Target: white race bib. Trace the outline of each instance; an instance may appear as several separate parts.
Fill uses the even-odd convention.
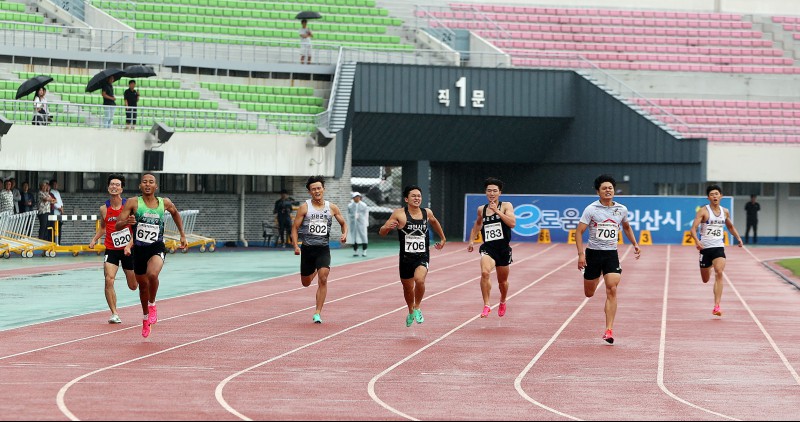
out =
[[[502,225],[499,221],[495,223],[487,224],[484,226],[485,230],[485,242],[504,239],[503,231],[502,229]]]
[[[147,244],[155,243],[158,239],[159,233],[159,226],[151,224],[143,223],[138,223],[136,227],[136,241]]]
[[[327,222],[321,221],[313,221],[309,223],[308,229],[310,235],[321,236],[327,236],[328,232],[328,226]]]
[[[598,223],[596,227],[596,239],[603,241],[617,241],[618,227],[616,223],[609,223]]]
[[[710,239],[718,239],[723,237],[723,225],[719,224],[706,224],[705,231],[703,237]]]
[[[111,233],[111,238],[114,248],[121,248],[127,245],[131,240],[131,232],[127,227],[123,229],[118,231],[116,231]]]
[[[426,250],[426,240],[425,236],[421,235],[405,235],[404,251],[407,253],[424,253]]]

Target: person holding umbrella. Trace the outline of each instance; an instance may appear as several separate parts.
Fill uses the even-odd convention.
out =
[[[124,101],[126,109],[126,130],[134,130],[137,120],[137,106],[139,99],[139,93],[136,89],[136,81],[132,79],[129,82],[129,88],[124,93]]]
[[[47,125],[51,119],[49,113],[46,95],[47,90],[44,86],[39,89],[37,95],[34,100],[34,104],[35,112],[33,120],[33,125]]]
[[[101,86],[101,93],[103,100],[103,104],[105,107],[105,112],[104,127],[110,128],[112,124],[116,105],[113,84],[116,81],[115,76],[112,75],[107,78]]]
[[[311,30],[307,27],[307,19],[302,19],[301,24],[302,26],[299,31],[301,52],[301,59],[300,63],[304,65],[304,60],[306,64],[311,64],[311,38],[313,38],[313,34]]]

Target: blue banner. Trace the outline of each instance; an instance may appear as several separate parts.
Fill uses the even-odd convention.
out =
[[[515,206],[516,226],[512,231],[512,241],[537,241],[540,229],[549,229],[552,242],[567,242],[569,231],[577,228],[581,216],[588,205],[599,199],[597,195],[502,195],[500,200],[510,202]],[[708,198],[695,196],[622,196],[614,199],[628,208],[628,220],[638,240],[640,230],[649,230],[654,244],[682,244],[683,233],[691,228],[696,213],[699,208],[708,204]],[[477,217],[477,208],[488,203],[484,194],[466,194],[465,199],[464,241],[468,241],[468,237]],[[729,210],[733,220],[733,197],[723,197],[720,204]]]

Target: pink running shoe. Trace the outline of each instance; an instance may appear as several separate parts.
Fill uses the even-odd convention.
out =
[[[151,329],[149,320],[143,320],[142,337],[146,338],[150,335]]]
[[[502,303],[502,301],[499,305],[498,311],[498,315],[499,317],[503,317],[505,315],[506,311],[506,303]]]
[[[613,338],[613,334],[611,329],[607,329],[604,334],[603,336],[603,340],[604,340],[610,344],[613,344],[614,340]]]
[[[489,314],[491,311],[491,310],[490,306],[486,305],[485,305],[483,309],[481,314],[481,318],[486,318]]]
[[[719,306],[715,306],[712,312],[713,315],[718,316],[722,316],[722,313]]]
[[[157,310],[155,305],[149,305],[148,308],[148,316],[149,314],[148,320],[151,325],[157,323],[158,319]]]

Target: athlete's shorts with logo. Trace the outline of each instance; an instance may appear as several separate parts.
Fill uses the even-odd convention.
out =
[[[584,269],[584,280],[593,280],[599,278],[602,274],[617,273],[621,274],[622,270],[620,266],[618,254],[617,250],[601,250],[589,249],[585,249],[586,266]]]
[[[714,259],[719,258],[726,258],[724,247],[714,247],[712,248],[705,248],[700,251],[699,261],[700,268],[707,268],[712,267]]]
[[[331,259],[329,246],[311,246],[301,245],[301,276],[310,276],[316,271],[321,268],[330,268]]]
[[[481,255],[486,255],[492,258],[495,262],[495,267],[500,267],[509,266],[513,262],[512,255],[512,248],[508,247],[500,249],[490,246],[485,243],[480,246],[479,251]]]
[[[133,254],[127,256],[124,254],[124,250],[120,250],[106,249],[105,252],[104,262],[110,264],[114,265],[118,267],[121,266],[125,270],[134,270],[134,259]]]
[[[134,258],[134,271],[136,275],[145,275],[147,272],[147,267],[150,259],[154,256],[159,256],[165,262],[166,248],[163,242],[156,242],[149,245],[135,245],[133,254]]]
[[[412,279],[418,267],[423,266],[427,269],[429,265],[430,258],[428,252],[423,254],[401,254],[399,262],[399,273],[401,279]]]

